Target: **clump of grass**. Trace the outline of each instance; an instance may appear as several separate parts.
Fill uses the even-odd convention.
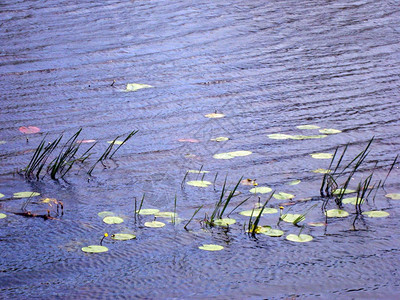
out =
[[[264,203],[261,208],[260,211],[254,221],[253,223],[252,219],[254,211],[254,207],[252,213],[249,219],[248,227],[248,231],[254,239],[255,237],[256,239],[256,233],[258,226],[260,220],[263,212],[266,206],[270,200],[273,196],[275,192],[274,190],[269,197]]]

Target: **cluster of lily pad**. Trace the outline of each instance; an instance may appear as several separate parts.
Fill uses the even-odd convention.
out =
[[[324,138],[332,134],[336,134],[341,132],[341,130],[330,128],[322,128],[322,130],[319,126],[315,125],[300,125],[295,127],[297,127],[297,129],[304,130],[318,130],[320,134],[308,135],[302,135],[298,134],[294,135],[290,134],[276,133],[270,134],[267,136],[271,139],[283,140],[288,139],[298,140],[315,139]]]

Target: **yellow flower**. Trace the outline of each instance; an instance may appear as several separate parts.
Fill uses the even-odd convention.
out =
[[[108,237],[108,233],[104,233],[104,237]]]
[[[282,210],[285,208],[282,206],[278,207]]]

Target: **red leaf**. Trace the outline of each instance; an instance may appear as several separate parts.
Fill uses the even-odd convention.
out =
[[[75,142],[79,144],[84,143],[92,143],[96,142],[96,140],[90,139],[86,140],[79,140]]]
[[[182,139],[178,139],[179,142],[185,142],[196,143],[200,142],[199,140],[195,139],[188,138],[184,138]]]
[[[23,126],[19,128],[19,131],[26,134],[32,134],[40,132],[40,128],[33,126],[29,126],[27,127]]]

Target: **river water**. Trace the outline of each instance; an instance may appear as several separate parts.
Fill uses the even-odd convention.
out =
[[[347,298],[395,299],[400,292],[400,236],[399,232],[400,202],[384,195],[400,192],[399,169],[396,163],[383,189],[379,189],[375,199],[363,204],[363,210],[383,210],[391,214],[385,218],[361,218],[353,228],[356,207],[344,206],[351,216],[331,220],[323,227],[311,227],[308,222],[325,222],[319,190],[323,175],[311,171],[329,167],[329,160],[311,158],[312,153],[333,153],[337,147],[349,146],[344,160],[350,160],[375,137],[361,172],[349,182],[352,189],[375,168],[373,183],[385,177],[396,155],[400,153],[400,2],[393,1],[258,1],[57,1],[1,1],[0,6],[0,98],[0,194],[0,212],[7,215],[0,223],[1,270],[0,277],[0,299],[132,298],[165,299],[234,298],[238,299]],[[256,240],[248,236],[242,227],[249,219],[236,213],[250,207],[259,200],[265,201],[269,194],[253,195],[249,191],[252,186],[239,185],[240,195],[233,198],[229,211],[246,198],[251,198],[231,215],[238,222],[226,229],[202,227],[201,220],[212,213],[226,177],[228,189],[232,189],[241,177],[255,179],[258,185],[295,195],[291,201],[272,198],[267,207],[284,206],[284,211],[303,213],[317,204],[306,216],[302,232],[315,238],[309,243],[296,243],[284,239],[289,234],[298,234],[300,228],[284,222],[279,224],[285,236],[272,238],[261,234]],[[25,167],[42,139],[50,142],[63,133],[66,139],[83,127],[80,138],[99,141],[86,163],[75,165],[61,181],[46,176],[39,181],[26,179],[17,172]],[[144,222],[153,220],[154,216],[142,216],[135,222],[135,198],[139,202],[144,193],[143,207],[171,211],[175,206],[182,223],[158,228],[145,227]],[[140,130],[113,157],[96,166],[91,177],[86,172],[116,136],[122,139],[133,130]],[[83,246],[98,244],[105,233],[135,232],[137,239],[121,242],[106,238],[102,244],[110,248],[107,253],[90,254],[80,251]],[[312,125],[342,131],[320,139],[278,140],[269,138],[269,134],[319,135],[318,129],[298,129],[299,125]],[[122,224],[106,225],[97,214],[102,211],[111,211],[125,220]],[[213,155],[232,151],[251,151],[251,155],[216,160]],[[37,214],[51,214],[56,219],[30,218],[16,214],[22,207]],[[41,198],[55,198],[63,203],[63,215],[56,216],[56,207],[41,202]],[[278,214],[261,217],[261,224],[277,228]],[[31,199],[13,197],[14,192],[37,191],[42,195]],[[221,252],[200,251],[201,244],[217,244],[225,247]],[[205,188],[190,186],[186,182],[203,178],[213,184]],[[124,91],[129,83],[147,84],[153,87],[129,92]],[[18,129],[22,126],[40,127],[40,133],[23,134]],[[202,208],[185,230],[184,226],[201,204]],[[202,169],[210,172],[198,175],[186,171]],[[224,114],[223,118],[204,117],[213,113]],[[227,141],[212,141],[218,137],[229,137]],[[298,185],[288,185],[294,180],[301,180]],[[337,208],[331,200],[328,208]]]

